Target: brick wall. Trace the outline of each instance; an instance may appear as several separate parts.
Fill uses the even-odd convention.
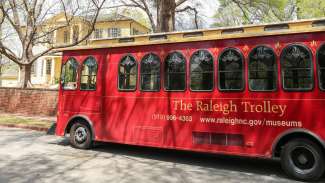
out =
[[[58,90],[36,89],[30,89],[8,88],[0,88],[0,111],[8,113],[17,113],[29,115],[48,116],[55,116],[57,110]]]

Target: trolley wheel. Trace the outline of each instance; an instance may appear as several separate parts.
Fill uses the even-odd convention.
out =
[[[70,131],[70,144],[74,147],[80,149],[88,149],[92,147],[92,133],[89,127],[85,124],[81,122],[77,122],[73,124]]]
[[[323,174],[325,169],[324,156],[322,149],[318,145],[311,141],[306,139],[295,139],[295,140],[288,142],[283,148],[281,152],[281,164],[284,171],[290,176],[298,180],[307,181],[314,181],[320,179]]]

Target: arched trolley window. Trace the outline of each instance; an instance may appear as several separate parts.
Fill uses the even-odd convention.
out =
[[[282,74],[283,88],[288,91],[305,91],[313,89],[313,82],[312,59],[312,55],[310,50],[306,46],[300,45],[290,45],[283,50],[281,54],[281,66]]]
[[[98,65],[96,60],[92,57],[88,57],[83,63],[81,75],[80,90],[96,90],[97,75]]]
[[[119,71],[118,86],[119,90],[124,91],[132,91],[136,90],[137,78],[137,63],[135,58],[131,55],[125,55],[121,60],[119,66]]]
[[[62,67],[61,84],[63,89],[66,90],[73,90],[77,89],[77,80],[79,64],[74,58],[70,58]]]
[[[222,91],[240,91],[244,89],[244,83],[245,85],[244,76],[244,58],[240,51],[234,48],[228,48],[222,52],[219,58],[218,65],[219,65],[218,69],[219,88]]]
[[[165,66],[164,70],[165,74],[164,84],[165,90],[170,91],[184,91],[186,88],[186,61],[184,56],[179,52],[173,52],[169,54],[168,55],[165,60]]]
[[[276,90],[277,76],[277,72],[276,57],[274,52],[271,48],[264,46],[258,46],[251,51],[249,55],[248,75],[249,79],[249,89],[253,91],[272,91]]]
[[[141,84],[141,90],[144,91],[159,91],[160,89],[160,60],[158,56],[152,53],[151,53],[144,56],[141,62],[141,66],[140,71],[141,76],[140,80]]]
[[[325,90],[325,44],[323,44],[319,49],[317,53],[318,72],[319,81],[319,85],[321,90]]]
[[[190,87],[192,91],[209,91],[213,90],[214,84],[214,69],[213,56],[206,50],[199,50],[195,52],[194,52],[190,60]]]

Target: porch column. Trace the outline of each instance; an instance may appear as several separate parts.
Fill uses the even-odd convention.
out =
[[[71,25],[70,28],[70,43],[69,41],[70,44],[73,43],[73,25]]]
[[[53,33],[53,44],[55,45],[57,42],[57,31],[56,29]]]
[[[54,84],[55,82],[55,59],[53,56],[51,59],[51,84]]]
[[[43,75],[42,79],[42,83],[40,84],[46,84],[47,82],[47,76],[46,71],[47,65],[46,61],[47,63],[47,58],[44,58],[42,61],[43,64],[41,65],[43,65],[42,70],[42,77]]]

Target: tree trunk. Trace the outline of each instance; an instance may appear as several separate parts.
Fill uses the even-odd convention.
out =
[[[33,64],[30,64],[26,65],[20,65],[20,79],[19,77],[20,87],[23,88],[27,88],[31,83],[31,65]]]
[[[157,8],[158,8],[157,13],[158,13],[157,26],[157,31],[160,32],[170,32],[175,30],[175,13],[176,5],[175,0],[159,0]]]

